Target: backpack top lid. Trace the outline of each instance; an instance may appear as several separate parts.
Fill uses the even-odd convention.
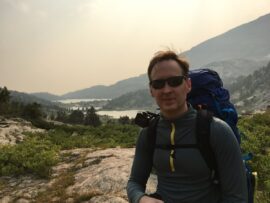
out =
[[[209,110],[213,112],[215,116],[222,118],[222,112],[221,114],[222,109],[227,108],[227,107],[234,108],[232,104],[230,102],[230,97],[229,93],[227,89],[223,88],[223,83],[220,77],[216,71],[209,69],[197,69],[189,71],[189,76],[191,80],[192,87],[190,92],[188,93],[187,98],[188,102],[195,108],[197,108],[199,104],[204,106]]]
[[[220,77],[216,71],[210,69],[204,68],[200,69],[196,69],[189,71],[189,77],[191,78],[192,84],[192,88],[199,88],[203,87],[214,88],[219,88],[223,87],[223,83]]]
[[[230,101],[229,91],[223,87],[223,83],[219,75],[216,71],[209,69],[203,68],[201,69],[197,69],[189,71],[189,77],[191,80],[192,87],[190,91],[187,96],[187,100],[193,107],[197,109],[201,107],[210,111],[214,113],[214,117],[215,116],[225,121],[232,129],[239,143],[240,143],[240,136],[237,128],[238,116],[237,112],[234,106]]]
[[[227,89],[223,88],[223,83],[220,77],[217,72],[209,69],[197,69],[189,71],[189,76],[191,80],[192,85],[192,89],[191,90],[187,96],[187,100],[191,103],[194,108],[197,108],[197,105],[206,105],[208,110],[211,110],[215,115],[216,116],[221,117],[221,113],[217,107],[217,103],[218,104],[222,106],[219,108],[223,108],[223,106],[227,106],[229,101],[230,97],[229,93]],[[216,103],[214,102],[214,98],[218,102]]]

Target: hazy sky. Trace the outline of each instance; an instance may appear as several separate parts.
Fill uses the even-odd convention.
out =
[[[90,87],[96,85],[110,85],[120,80],[139,75],[145,73],[149,61],[155,52],[166,47],[170,47],[180,51],[185,51],[210,38],[223,33],[234,27],[253,20],[270,12],[270,0],[0,0],[0,86],[7,86],[8,89],[26,92],[48,92],[60,95],[68,92]]]

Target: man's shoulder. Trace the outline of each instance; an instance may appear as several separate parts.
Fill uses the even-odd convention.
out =
[[[226,143],[237,142],[236,138],[231,128],[226,122],[219,118],[215,117],[213,117],[213,121],[211,123],[211,130],[210,137],[212,144],[213,142],[216,143],[224,144]]]
[[[211,124],[211,128],[215,130],[229,130],[227,129],[231,130],[230,126],[223,120],[217,117],[213,116],[213,118]]]

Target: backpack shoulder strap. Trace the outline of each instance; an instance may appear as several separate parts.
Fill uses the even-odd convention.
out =
[[[152,164],[153,162],[153,158],[156,145],[156,134],[158,122],[160,118],[160,116],[156,116],[156,117],[152,119],[147,128],[147,140],[149,148],[149,155],[151,158]]]
[[[153,164],[153,157],[156,145],[156,131],[159,119],[160,119],[160,115],[147,111],[145,112],[137,113],[137,114],[134,121],[135,121],[135,124],[145,129],[146,129],[147,139],[147,143],[148,149],[147,147],[148,154]]]
[[[197,113],[196,130],[196,135],[198,147],[202,156],[204,159],[208,167],[211,171],[211,177],[214,181],[216,184],[218,180],[218,174],[217,165],[214,153],[210,144],[210,135],[211,131],[210,126],[213,119],[213,113],[204,109],[200,110],[199,109]]]

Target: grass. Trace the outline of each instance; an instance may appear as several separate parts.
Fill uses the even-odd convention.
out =
[[[36,198],[35,201],[38,202],[43,203],[52,202],[50,201],[54,198],[58,198],[56,202],[62,202],[69,197],[66,193],[66,188],[69,186],[73,185],[75,180],[74,177],[74,173],[72,172],[66,172],[60,175],[53,183],[45,192],[41,192]]]

